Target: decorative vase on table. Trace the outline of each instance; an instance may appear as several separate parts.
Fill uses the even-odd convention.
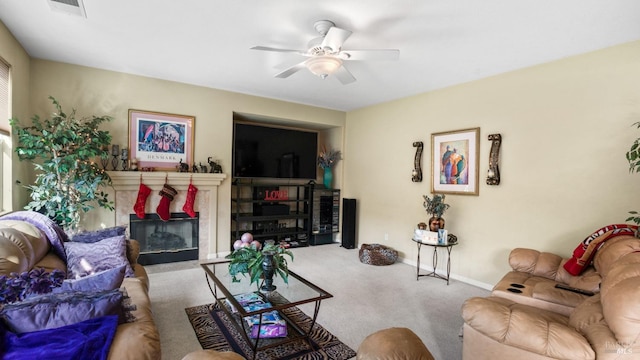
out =
[[[275,253],[268,251],[263,252],[264,256],[262,264],[264,279],[264,283],[261,288],[262,291],[275,291],[276,287],[273,283],[273,278],[275,271],[274,261],[274,257]]]
[[[324,170],[323,180],[323,184],[325,188],[330,189],[332,188],[332,177],[333,179],[332,173],[332,169],[329,167],[325,167]]]
[[[432,216],[428,221],[429,226],[429,230],[433,232],[438,232],[438,230],[443,229],[444,229],[445,225],[445,221],[442,217]]]

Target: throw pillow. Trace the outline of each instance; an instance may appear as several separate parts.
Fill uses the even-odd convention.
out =
[[[126,225],[124,226],[118,226],[92,231],[83,232],[76,234],[71,237],[71,241],[78,242],[90,243],[94,243],[101,240],[118,236],[125,235],[127,227]]]
[[[65,279],[59,288],[54,289],[54,292],[76,291],[93,292],[112,290],[120,288],[125,275],[126,268],[124,264],[120,266],[112,269],[106,270],[77,279]]]
[[[49,293],[61,285],[65,276],[64,272],[56,269],[51,272],[46,272],[44,268],[35,268],[27,272],[15,273],[0,276],[0,303],[10,303],[23,300],[32,296]]]
[[[135,275],[126,256],[126,241],[124,236],[118,236],[110,238],[104,239],[94,243],[68,242],[64,245],[68,262],[68,273],[67,278],[78,278],[106,270],[112,269],[125,265],[125,277],[134,277]]]
[[[125,321],[122,307],[123,293],[117,289],[108,291],[88,293],[84,292],[67,292],[43,295],[31,298],[21,302],[5,305],[0,312],[0,316],[11,331],[17,333],[23,333],[55,328],[68,325],[103,316],[112,315],[118,315],[121,323]]]

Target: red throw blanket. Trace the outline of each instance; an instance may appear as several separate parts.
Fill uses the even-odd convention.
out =
[[[635,225],[623,224],[613,224],[604,227],[598,230],[583,240],[574,251],[572,258],[567,261],[564,265],[564,268],[572,275],[576,276],[581,274],[588,265],[590,265],[597,251],[606,241],[617,236],[626,235],[634,235],[639,227]]]

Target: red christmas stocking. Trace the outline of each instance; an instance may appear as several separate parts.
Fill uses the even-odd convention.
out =
[[[188,214],[190,217],[194,218],[196,215],[194,208],[195,199],[198,189],[190,183],[188,189],[186,199],[186,201],[182,208],[184,212]]]
[[[162,221],[168,221],[170,218],[170,204],[177,192],[175,189],[167,184],[165,184],[159,194],[162,197],[156,211],[158,215]]]
[[[149,187],[142,183],[140,183],[139,190],[136,201],[133,208],[136,214],[140,219],[144,219],[145,215],[145,208],[147,199],[152,190]]]

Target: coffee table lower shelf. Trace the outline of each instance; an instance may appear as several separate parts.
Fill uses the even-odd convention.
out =
[[[260,295],[264,300],[270,302],[272,307],[249,312],[245,311],[237,302],[233,296],[239,294],[231,294],[223,282],[216,275],[215,268],[222,262],[218,262],[201,264],[204,270],[208,286],[220,309],[231,319],[234,326],[243,336],[247,343],[251,345],[254,359],[260,351],[296,341],[305,341],[312,350],[317,350],[310,339],[309,335],[315,324],[322,300],[333,296],[293,272],[289,270],[289,285],[279,285],[289,291],[293,290],[291,286],[303,287],[307,293],[311,292],[313,296],[303,296],[292,301],[286,298],[276,290],[271,292],[253,291]],[[279,338],[261,338],[259,332],[256,338],[250,337],[251,327],[243,319],[248,316],[259,315],[260,322],[257,326],[262,326],[262,314],[276,310],[287,325],[287,336]],[[311,323],[307,326],[301,326],[287,315],[287,310],[300,304],[314,303],[314,310]],[[231,306],[239,310],[235,312],[231,311]],[[222,294],[218,297],[218,289]]]

